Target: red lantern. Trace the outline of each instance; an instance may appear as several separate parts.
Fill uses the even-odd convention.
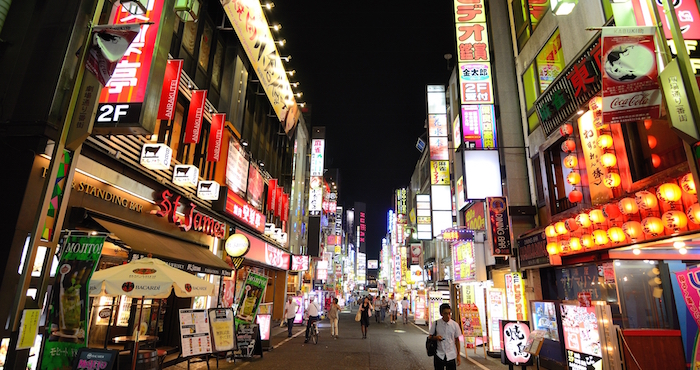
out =
[[[614,188],[620,185],[621,181],[619,174],[611,172],[605,175],[603,179],[604,185],[609,188]]]
[[[690,174],[686,174],[681,180],[680,183],[682,188],[686,193],[691,194],[695,194],[697,193],[693,177],[691,173],[688,173]]]
[[[572,237],[569,241],[569,248],[573,251],[578,251],[582,249],[582,247],[580,239],[576,237]]]
[[[613,144],[613,140],[611,135],[605,134],[600,136],[599,136],[597,140],[597,143],[600,148],[606,149],[611,148]]]
[[[574,140],[570,139],[567,140],[563,142],[561,147],[563,152],[572,152],[576,150],[576,145]]]
[[[678,211],[668,211],[662,215],[662,219],[664,223],[665,227],[675,232],[677,232],[686,227],[687,223],[687,217],[685,213]]]
[[[583,194],[579,191],[575,189],[571,191],[568,196],[570,202],[573,203],[578,203],[582,201],[583,199]]]
[[[621,215],[620,211],[617,205],[615,204],[606,204],[602,209],[604,215],[608,218],[612,219],[616,218]]]
[[[560,132],[563,137],[570,135],[573,133],[573,128],[571,124],[565,123],[567,124],[563,124],[560,128]]]
[[[566,220],[565,219],[564,223],[567,230],[571,232],[575,231],[580,228],[579,227],[579,226],[573,218],[570,218]]]
[[[664,183],[658,187],[656,194],[658,199],[661,199],[667,202],[676,202],[681,198],[682,194],[680,187],[674,183]]]
[[[567,182],[571,185],[576,185],[580,182],[581,178],[580,174],[576,172],[570,172],[567,176]]]
[[[647,139],[650,149],[654,149],[657,145],[657,140],[654,136],[650,135],[649,135]]]
[[[638,212],[639,210],[638,206],[633,198],[624,198],[618,202],[619,209],[623,214],[628,215],[634,214]]]
[[[644,125],[647,130],[652,126],[652,121],[651,119],[647,119],[645,120],[644,121]]]
[[[564,165],[565,167],[570,169],[576,167],[578,163],[577,157],[575,155],[571,154],[564,158]]]
[[[649,217],[642,220],[642,225],[644,233],[654,237],[659,235],[664,232],[664,228],[662,220],[656,217]]]
[[[657,199],[655,195],[648,191],[640,191],[635,194],[635,201],[640,209],[649,210],[657,207],[658,203]]]
[[[700,204],[696,203],[687,208],[686,214],[689,220],[695,224],[700,224]]]
[[[554,226],[557,234],[562,235],[569,233],[564,223],[564,222],[559,221],[561,222],[556,222]]]
[[[586,228],[590,227],[591,223],[590,219],[587,213],[582,213],[578,215],[575,218],[576,223],[580,226]]]
[[[558,233],[557,234],[555,227],[552,225],[550,225],[545,228],[545,232],[548,237],[553,238],[557,237]]]
[[[556,242],[551,242],[547,244],[546,249],[550,256],[551,255],[555,255],[559,253],[559,248],[560,250],[559,244]]]
[[[639,222],[635,221],[631,221],[627,222],[622,225],[622,230],[631,238],[629,239],[635,240],[643,236],[643,234],[642,236],[643,230],[642,226]]]
[[[601,224],[606,221],[606,218],[602,211],[598,209],[593,210],[589,212],[589,217],[591,221],[595,224]]]
[[[592,248],[594,245],[594,241],[592,236],[587,234],[583,235],[582,235],[580,239],[583,246],[587,248]]]
[[[601,246],[607,244],[609,240],[607,233],[603,230],[594,230],[592,234],[592,236],[596,245]]]
[[[651,157],[652,164],[654,168],[658,168],[661,164],[661,158],[656,154],[652,154]]]
[[[608,234],[609,238],[612,242],[617,244],[626,241],[626,234],[621,227],[612,227],[608,230]]]

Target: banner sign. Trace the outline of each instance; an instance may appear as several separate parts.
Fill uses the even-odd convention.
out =
[[[500,329],[502,354],[505,353],[505,356],[501,355],[501,361],[503,364],[516,365],[531,365],[532,359],[532,355],[524,350],[530,334],[529,321],[514,321],[500,320]]]
[[[693,318],[699,327],[700,325],[700,267],[696,267],[684,271],[676,272],[676,277],[685,302]]]
[[[179,309],[179,319],[181,338],[181,353],[182,357],[196,356],[202,354],[207,354],[212,352],[212,344],[207,312],[203,309]]]
[[[474,235],[473,231],[465,228],[449,228],[451,229],[446,229],[442,231],[442,237],[444,241],[452,242],[472,240],[474,239]]]
[[[271,179],[268,181],[267,204],[267,209],[268,211],[272,211],[274,212],[276,205],[276,189],[278,180],[276,179]]]
[[[88,293],[89,282],[99,260],[105,238],[104,236],[71,236],[67,237],[60,249],[61,253],[52,290],[51,307],[47,320],[45,340],[41,366],[41,370],[70,368],[79,349],[87,346],[89,300]]]
[[[603,77],[602,84],[603,110],[603,122],[608,123],[623,123],[649,119],[659,119],[662,94],[659,87],[654,38],[655,27],[603,27],[601,42],[602,46]]]
[[[527,316],[527,304],[525,298],[524,286],[521,273],[519,272],[512,272],[504,275],[506,293],[507,295],[507,303],[508,317],[517,320],[524,320]]]
[[[253,323],[257,314],[258,308],[261,302],[264,298],[268,277],[249,272],[241,290],[239,302],[240,302],[240,307],[236,316],[236,323]]]
[[[226,114],[224,113],[217,113],[212,115],[211,126],[209,136],[207,152],[207,161],[214,162],[218,162],[220,158],[222,141],[225,122]]]
[[[172,120],[174,117],[174,112],[176,107],[180,78],[183,64],[183,60],[177,60],[171,59],[167,61],[164,79],[161,92],[160,103],[158,111],[157,119],[162,120]]]
[[[199,143],[201,129],[207,94],[207,90],[194,90],[191,97],[186,124],[185,136],[182,143],[188,144],[195,143]]]
[[[464,224],[466,228],[471,230],[478,231],[486,231],[486,226],[484,210],[484,201],[479,201],[473,203],[471,207],[464,212]]]
[[[511,241],[510,222],[506,197],[492,197],[486,199],[489,214],[492,243],[493,248],[492,252],[494,256],[510,256],[512,253]]]
[[[136,37],[140,30],[140,25],[136,24],[128,24],[126,25],[115,25],[95,26],[92,30],[92,42],[89,48],[85,66],[88,71],[95,75],[102,86],[106,86],[117,66],[117,62],[122,58],[132,42]]]

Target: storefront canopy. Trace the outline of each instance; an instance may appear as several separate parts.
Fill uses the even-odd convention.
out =
[[[93,217],[94,220],[125,243],[131,250],[132,260],[143,258],[150,254],[154,257],[162,260],[173,267],[190,272],[230,276],[232,268],[220,258],[206,248],[196,244],[173,238],[114,223],[100,218]]]

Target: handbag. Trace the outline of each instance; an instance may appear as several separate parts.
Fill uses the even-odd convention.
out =
[[[430,339],[430,334],[426,339],[426,348],[427,354],[430,358],[431,357],[436,355],[437,349],[438,341],[433,339]],[[434,326],[435,330],[435,334],[436,332],[437,321],[435,321]]]
[[[355,321],[358,321],[358,323],[361,319],[361,312],[362,311],[358,310],[356,315],[355,317]]]

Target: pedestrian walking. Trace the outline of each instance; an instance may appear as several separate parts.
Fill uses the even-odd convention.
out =
[[[328,316],[330,321],[331,329],[331,335],[334,339],[338,339],[338,314],[340,310],[340,306],[338,304],[338,299],[334,297],[332,302],[328,311]]]
[[[293,297],[289,296],[287,302],[284,307],[284,317],[286,318],[287,324],[288,333],[288,337],[292,337],[292,330],[295,317],[298,309],[298,305],[294,302]]]
[[[387,308],[388,310],[388,302],[386,296],[383,296],[381,302],[381,308],[380,312],[381,316],[381,322],[384,322],[386,314]]]
[[[374,303],[373,301],[374,310],[374,314],[376,323],[380,323],[381,309],[381,302],[379,297],[377,296],[378,297],[374,297]]]
[[[309,339],[310,331],[311,324],[319,319],[320,310],[316,302],[314,302],[314,298],[313,294],[309,299],[309,303],[306,310],[308,317],[304,343],[308,343]]]
[[[397,319],[398,305],[396,301],[392,296],[389,300],[390,319],[391,323],[391,324],[395,324]]]
[[[438,344],[436,353],[434,356],[434,366],[435,370],[455,370],[461,364],[460,353],[460,345],[459,338],[461,331],[458,324],[451,319],[451,306],[447,303],[443,303],[440,307],[440,313],[442,318],[434,322],[430,331],[430,339],[436,340]]]
[[[401,302],[403,318],[403,323],[406,324],[408,323],[408,312],[410,304],[406,296],[405,295],[403,299]]]
[[[369,318],[371,315],[374,308],[372,305],[368,296],[365,296],[364,300],[359,309],[361,313],[361,318],[360,320],[363,339],[366,339],[367,335],[367,328],[369,325]]]

